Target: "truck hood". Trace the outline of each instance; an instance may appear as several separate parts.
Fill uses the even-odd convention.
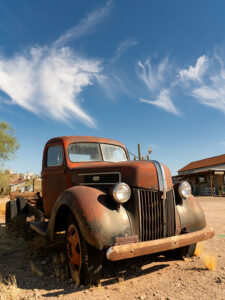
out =
[[[127,161],[125,162],[102,162],[82,163],[76,164],[76,167],[72,169],[72,176],[75,181],[81,184],[84,179],[84,176],[89,176],[89,180],[95,176],[98,181],[98,176],[102,178],[108,176],[110,181],[110,174],[117,174],[120,178],[121,181],[126,183],[131,186],[141,188],[156,190],[160,190],[160,178],[158,170],[157,172],[156,164],[152,161]],[[170,171],[168,167],[162,164],[160,164],[164,172],[167,190],[171,190],[173,187],[172,179]],[[101,178],[99,183],[101,183]]]

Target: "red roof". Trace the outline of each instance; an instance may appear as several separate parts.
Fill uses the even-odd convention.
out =
[[[17,179],[13,181],[12,181],[10,185],[17,185],[22,183],[28,180],[21,179]]]
[[[221,155],[220,155],[204,159],[192,162],[185,166],[179,170],[177,171],[180,172],[187,171],[200,168],[207,167],[215,165],[225,164],[225,154]]]

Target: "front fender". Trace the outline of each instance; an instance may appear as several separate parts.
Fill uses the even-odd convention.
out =
[[[83,236],[87,242],[98,249],[106,248],[114,244],[116,237],[128,235],[131,235],[131,229],[127,213],[122,205],[118,210],[117,208],[107,194],[95,188],[84,186],[76,186],[68,189],[59,196],[53,208],[49,224],[49,228],[51,228],[48,234],[52,240],[54,237],[54,230],[53,230],[57,214],[57,213],[62,205],[67,206],[73,213],[78,223],[78,225]]]
[[[187,199],[183,199],[182,204],[180,204],[176,206],[180,222],[180,228],[184,230],[184,229],[188,232],[192,232],[203,229],[205,226],[206,228],[206,222],[204,213],[197,199],[192,195],[190,195]]]

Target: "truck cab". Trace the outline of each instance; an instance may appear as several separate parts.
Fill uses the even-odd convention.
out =
[[[61,137],[52,139],[47,142],[44,150],[42,168],[42,190],[45,216],[50,217],[52,208],[59,195],[65,190],[73,186],[81,186],[79,185],[91,186],[106,187],[108,182],[110,185],[119,181],[119,174],[118,170],[114,175],[112,168],[117,169],[116,164],[129,161],[129,155],[126,148],[122,143],[112,140],[104,138],[72,136],[74,137]],[[97,174],[94,178],[94,173],[102,175],[100,179]],[[89,175],[84,175],[85,173],[89,174],[93,173],[93,176]]]

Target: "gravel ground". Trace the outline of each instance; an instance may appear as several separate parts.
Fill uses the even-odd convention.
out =
[[[31,237],[25,240],[18,233],[18,237],[6,235],[5,228],[3,223],[0,228],[0,277],[2,274],[2,280],[0,280],[0,300],[17,299],[53,299],[57,298],[64,299],[114,299],[118,298],[131,299],[225,299],[225,198],[215,197],[198,197],[200,202],[206,215],[207,220],[207,224],[215,228],[216,232],[215,238],[200,244],[198,248],[199,255],[184,261],[174,259],[161,255],[151,255],[114,263],[105,261],[101,284],[97,287],[92,287],[86,288],[82,286],[76,291],[73,284],[70,280],[61,280],[55,276],[65,277],[61,274],[62,270],[57,263],[59,255],[63,249],[63,242],[59,240],[58,244],[46,248],[43,240]],[[215,270],[211,271],[207,269],[206,263],[212,265],[216,263]],[[43,243],[42,247],[39,246]]]

